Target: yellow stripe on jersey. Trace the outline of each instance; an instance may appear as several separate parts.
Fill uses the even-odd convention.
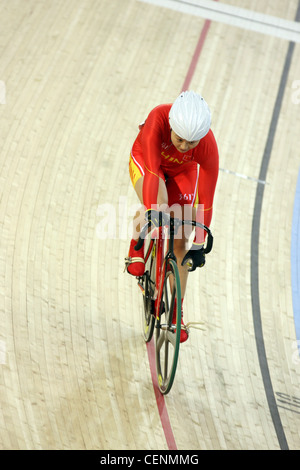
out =
[[[129,172],[131,181],[133,185],[134,188],[136,184],[140,177],[144,176],[143,175],[142,171],[136,163],[132,157],[131,153],[130,155],[129,164]]]

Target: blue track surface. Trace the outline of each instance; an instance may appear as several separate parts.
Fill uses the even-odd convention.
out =
[[[291,252],[291,262],[292,284],[293,308],[297,342],[298,342],[298,349],[300,355],[300,170],[299,168],[294,204],[293,216],[292,229]]]

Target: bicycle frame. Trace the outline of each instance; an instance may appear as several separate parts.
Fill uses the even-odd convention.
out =
[[[174,226],[174,219],[173,216],[170,220],[169,232],[168,245],[167,253],[164,256],[164,244],[166,240],[163,238],[162,233],[163,227],[159,227],[159,235],[157,241],[156,247],[157,251],[156,258],[156,287],[157,291],[156,314],[156,320],[160,322],[160,314],[159,307],[161,306],[161,302],[162,292],[166,273],[167,259],[173,259],[176,263],[176,257],[174,253],[174,237],[175,233]]]
[[[163,256],[164,250],[165,240],[162,235],[163,227],[159,227],[158,234],[156,238],[155,255],[156,260],[155,271],[155,291],[157,294],[157,298],[159,298],[158,295],[160,283],[164,274],[163,270],[164,260],[164,254]],[[152,253],[153,246],[155,239],[151,238],[149,246],[147,252],[145,256],[145,265],[147,262],[149,257]],[[155,316],[157,318],[159,317],[159,313],[157,308]],[[143,285],[139,282],[138,284],[143,291]],[[159,306],[159,302],[156,302],[157,306]]]

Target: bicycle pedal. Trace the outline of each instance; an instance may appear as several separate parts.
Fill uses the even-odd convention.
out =
[[[131,261],[131,258],[129,257],[125,257],[124,262],[125,260],[125,264],[123,272],[124,272],[128,269],[127,268]]]
[[[125,257],[125,265],[124,270],[123,272],[127,271],[130,274],[138,278],[142,277],[144,274],[144,268],[141,273],[142,274],[136,273],[131,273],[128,269],[130,265],[134,263],[141,264],[145,265],[144,260],[144,258],[140,257],[135,257],[127,256],[129,257]]]

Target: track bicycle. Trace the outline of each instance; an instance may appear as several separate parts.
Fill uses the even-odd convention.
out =
[[[176,257],[174,253],[174,239],[180,226],[187,225],[204,229],[208,235],[204,251],[206,255],[211,251],[213,243],[213,237],[209,228],[198,222],[191,220],[182,220],[159,211],[159,224],[154,228],[151,221],[145,224],[140,233],[139,239],[135,248],[139,250],[145,242],[145,271],[143,275],[137,278],[139,286],[143,294],[143,308],[144,312],[143,335],[146,342],[151,340],[155,328],[155,355],[158,386],[161,393],[166,394],[170,391],[174,381],[178,361],[181,329],[181,287]],[[176,324],[172,324],[174,309],[176,310]]]

